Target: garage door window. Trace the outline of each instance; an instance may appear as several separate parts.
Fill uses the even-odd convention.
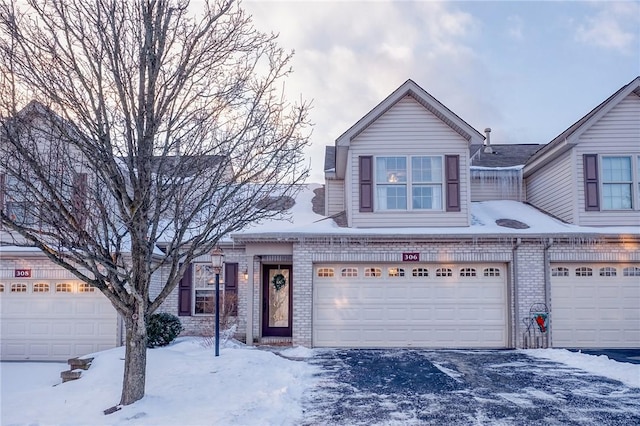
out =
[[[50,291],[50,287],[48,283],[37,283],[33,285],[33,292],[36,293],[47,293]]]
[[[365,268],[364,275],[366,277],[373,278],[377,278],[382,276],[381,269],[379,268]]]
[[[500,269],[496,268],[485,268],[483,272],[483,275],[486,277],[499,277],[500,275]]]
[[[617,274],[616,268],[612,267],[602,267],[604,268],[600,268],[599,273],[600,276],[616,276]]]
[[[72,284],[70,283],[57,283],[56,286],[56,293],[71,293],[73,290]]]
[[[344,277],[357,277],[358,275],[358,269],[356,268],[343,268],[341,271],[341,276]]]
[[[569,275],[569,269],[565,267],[556,267],[552,268],[552,276],[557,277],[568,277]]]
[[[581,277],[592,276],[593,274],[592,268],[588,267],[579,267],[575,269],[575,274],[577,277]]]
[[[460,277],[474,277],[477,275],[476,270],[475,268],[462,268],[460,271]]]
[[[0,293],[3,293],[4,291],[4,284],[0,284]]]
[[[78,292],[81,293],[88,293],[96,291],[94,290],[96,289],[92,286],[86,283],[80,283],[78,287]]]
[[[318,268],[317,271],[317,276],[321,278],[329,278],[334,277],[334,268],[328,268],[324,267],[326,268]]]
[[[452,270],[449,268],[438,268],[436,271],[436,276],[439,277],[451,277],[452,275]]]
[[[404,277],[405,275],[405,271],[403,268],[395,267],[390,267],[392,268],[388,268],[388,276],[391,277]]]
[[[27,291],[27,285],[22,283],[15,283],[11,285],[11,292],[14,293],[26,293]]]
[[[623,274],[625,276],[640,276],[640,267],[626,267],[625,269],[624,267]]]
[[[429,272],[427,268],[413,268],[412,273],[413,277],[427,277],[429,276]]]

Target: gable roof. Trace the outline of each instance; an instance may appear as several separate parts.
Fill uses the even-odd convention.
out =
[[[492,153],[483,152],[484,145],[472,145],[470,149],[472,167],[504,167],[521,166],[525,164],[529,158],[544,146],[540,144],[501,144],[499,145],[491,144]]]
[[[525,167],[525,174],[528,175],[542,166],[548,158],[553,158],[565,152],[574,146],[581,135],[624,99],[632,93],[640,97],[640,75],[621,88],[568,128],[557,136],[531,157]]]
[[[366,129],[380,117],[406,96],[411,97],[471,144],[481,144],[484,140],[484,136],[441,103],[412,80],[408,80],[400,86],[340,136],[335,141],[335,170],[337,178],[343,178],[346,169],[347,153],[351,141]]]
[[[348,146],[351,141],[392,107],[406,96],[410,96],[468,141],[471,143],[477,143],[484,140],[484,136],[467,123],[432,96],[412,80],[409,79],[399,87],[358,121],[339,137],[336,140],[336,146],[344,145]]]

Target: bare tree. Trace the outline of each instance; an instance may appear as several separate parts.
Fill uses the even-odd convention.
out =
[[[124,320],[126,331],[126,355],[121,405],[131,404],[144,396],[146,360],[146,321],[176,286],[191,261],[214,248],[221,237],[259,220],[283,215],[270,205],[274,195],[293,197],[308,174],[302,151],[309,141],[308,102],[290,103],[284,95],[284,82],[290,73],[291,54],[278,47],[275,35],[258,32],[240,6],[232,0],[208,0],[195,12],[186,0],[141,0],[133,2],[114,0],[29,0],[24,8],[3,0],[0,10],[0,79],[2,226],[11,236],[8,243],[38,247],[51,261],[103,292]],[[153,276],[163,269],[160,294],[152,298],[149,292]]]

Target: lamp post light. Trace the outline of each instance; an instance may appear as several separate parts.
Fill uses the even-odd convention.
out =
[[[219,352],[220,332],[219,327],[220,323],[219,302],[220,299],[219,294],[219,280],[222,267],[224,260],[224,255],[222,250],[217,246],[211,253],[211,261],[214,273],[215,273],[215,357],[219,356]]]

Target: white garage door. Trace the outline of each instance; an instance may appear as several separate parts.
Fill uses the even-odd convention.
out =
[[[551,281],[551,321],[552,343],[554,347],[587,348],[640,348],[640,264],[552,264]]]
[[[418,347],[441,348],[502,348],[507,347],[506,266],[502,264],[490,265],[464,265],[405,264],[401,265],[314,265],[313,345],[319,347]]]
[[[82,283],[69,281],[60,282],[19,280],[21,282],[3,282],[0,287],[1,347],[0,360],[64,360],[117,346],[117,314],[110,302],[98,291]]]

